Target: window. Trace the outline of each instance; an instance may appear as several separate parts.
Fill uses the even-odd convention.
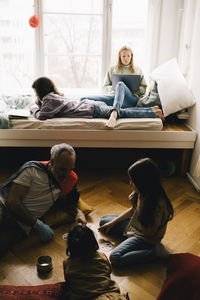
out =
[[[144,68],[145,47],[145,33],[147,17],[147,12],[148,0],[113,0],[112,21],[112,43],[111,60],[111,64],[115,64],[116,62],[118,51],[122,46],[126,45],[130,47],[133,51],[134,55],[134,63],[140,67]]]
[[[125,44],[129,46],[133,49],[136,64],[143,66],[145,51],[145,28],[146,24],[148,0],[83,0],[57,0],[55,5],[55,0],[43,0],[43,4],[41,8],[43,19],[43,31],[42,35],[43,45],[43,59],[40,60],[44,62],[42,72],[53,79],[60,88],[65,89],[89,89],[89,90],[102,88],[102,81],[109,66],[116,63],[118,50]]]
[[[103,1],[99,0],[72,0],[57,0],[55,5],[55,0],[43,0],[43,22],[44,68],[44,72],[54,80],[60,88],[83,89],[99,88],[101,84],[101,80],[100,76],[101,72],[102,52],[102,24],[103,14],[102,5]]]
[[[16,1],[14,0],[0,0],[0,8],[1,12],[0,21],[0,25],[1,29],[0,34],[0,72],[1,92],[10,94],[13,93],[23,93],[31,89],[31,85],[34,78],[34,49],[35,45],[34,34],[34,30],[29,26],[28,21],[29,17],[33,14],[33,1],[21,0]]]
[[[20,92],[31,91],[32,82],[39,76],[48,76],[55,82],[59,89],[74,91],[84,95],[85,90],[95,91],[100,90],[107,68],[116,63],[118,50],[125,44],[131,47],[134,52],[135,63],[143,68],[145,45],[145,28],[146,24],[148,0],[44,0],[0,0],[0,7],[1,11],[0,22],[1,31],[0,34],[0,79],[3,93]],[[40,19],[40,23],[39,27],[35,29],[29,26],[28,20],[34,14],[38,14]]]

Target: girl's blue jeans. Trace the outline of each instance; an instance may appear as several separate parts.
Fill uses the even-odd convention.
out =
[[[152,261],[156,259],[155,249],[155,245],[150,244],[143,240],[143,239],[136,236],[132,236],[127,238],[112,251],[110,255],[110,260],[113,265],[114,266],[119,267],[128,266],[136,264],[144,263]],[[115,235],[119,237],[123,237],[123,233],[130,220],[131,219],[128,219],[121,222],[120,222],[113,226],[109,233]],[[100,226],[115,219],[118,215],[109,215],[101,218],[100,222]]]
[[[156,118],[156,114],[152,109],[151,107],[135,107],[137,103],[137,97],[133,96],[129,89],[126,86],[123,82],[118,82],[115,92],[115,96],[96,96],[84,97],[79,100],[81,101],[87,99],[95,101],[94,106],[94,112],[93,117],[96,118],[104,118],[109,119],[110,115],[113,110],[117,110],[118,114],[118,118]]]
[[[97,101],[103,102],[109,106],[114,106],[115,103],[117,103],[117,106],[121,108],[135,107],[136,106],[138,101],[137,97],[133,95],[127,86],[122,82],[118,82],[117,86],[116,84],[115,95],[108,95],[96,96],[92,96],[84,97],[80,98],[80,101],[87,99]]]
[[[113,106],[109,106],[102,102],[96,101],[98,102],[94,102],[94,109],[93,118],[104,118],[109,119],[110,115],[114,108],[115,109],[116,109],[118,113],[118,118],[156,118],[156,114],[155,111],[153,111],[151,107],[136,107],[122,108],[120,109],[116,106],[115,108]]]

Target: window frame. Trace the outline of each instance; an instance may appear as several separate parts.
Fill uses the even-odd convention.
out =
[[[111,65],[112,61],[111,57],[112,53],[112,38],[113,30],[112,26],[113,14],[113,6],[114,0],[102,0],[103,5],[102,12],[102,34],[101,39],[102,43],[101,56],[101,74],[99,74],[99,81],[100,89],[102,89],[103,84],[105,76],[107,71]],[[46,73],[45,68],[45,58],[44,35],[43,16],[43,12],[48,13],[49,12],[44,10],[44,0],[34,0],[34,4],[35,14],[39,15],[40,21],[40,26],[36,28],[35,33],[35,47],[36,51],[35,64],[36,77],[42,76]],[[76,13],[82,15],[92,15],[94,14],[80,13]],[[58,12],[53,12],[53,14],[58,15],[62,13]],[[75,13],[65,12],[69,15],[74,15]],[[98,86],[94,91],[99,91]],[[145,61],[147,58],[146,52],[145,54]],[[146,73],[146,70],[143,71]],[[147,43],[147,41],[144,42]],[[95,14],[98,15],[100,14]],[[148,15],[147,18],[148,20]]]
[[[100,75],[102,83],[104,78],[107,70],[110,64],[111,47],[112,33],[112,4],[113,0],[103,0],[102,24],[103,28],[102,29],[102,52],[101,50],[102,56],[101,69],[102,71]],[[43,15],[43,0],[34,0],[34,8],[35,14],[39,15],[40,21],[40,26],[36,29],[35,34],[36,60],[35,58],[36,74],[39,76],[43,76],[45,73],[45,55],[46,55],[44,51],[44,38]],[[58,14],[60,13],[56,13],[54,14]],[[66,13],[69,14],[70,16],[70,13]]]

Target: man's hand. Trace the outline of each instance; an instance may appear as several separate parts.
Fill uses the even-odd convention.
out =
[[[81,210],[77,208],[77,213],[75,218],[75,222],[76,224],[81,223],[82,225],[86,225],[87,224],[87,220],[86,220],[85,216]]]
[[[34,227],[32,228],[36,230],[40,237],[41,241],[46,242],[50,242],[48,241],[52,240],[53,236],[54,236],[54,232],[50,227],[49,225],[43,223],[41,220],[37,219],[37,220],[34,226],[32,226]]]

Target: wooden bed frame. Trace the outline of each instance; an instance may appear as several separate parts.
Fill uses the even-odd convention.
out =
[[[140,148],[175,149],[182,149],[181,165],[180,170],[181,174],[185,175],[189,162],[192,150],[194,148],[197,132],[187,125],[182,123],[177,124],[165,124],[162,131],[134,130],[99,130],[83,129],[85,130],[77,129],[0,129],[0,147],[50,147],[56,144],[65,142],[70,144],[74,147],[85,148]]]

